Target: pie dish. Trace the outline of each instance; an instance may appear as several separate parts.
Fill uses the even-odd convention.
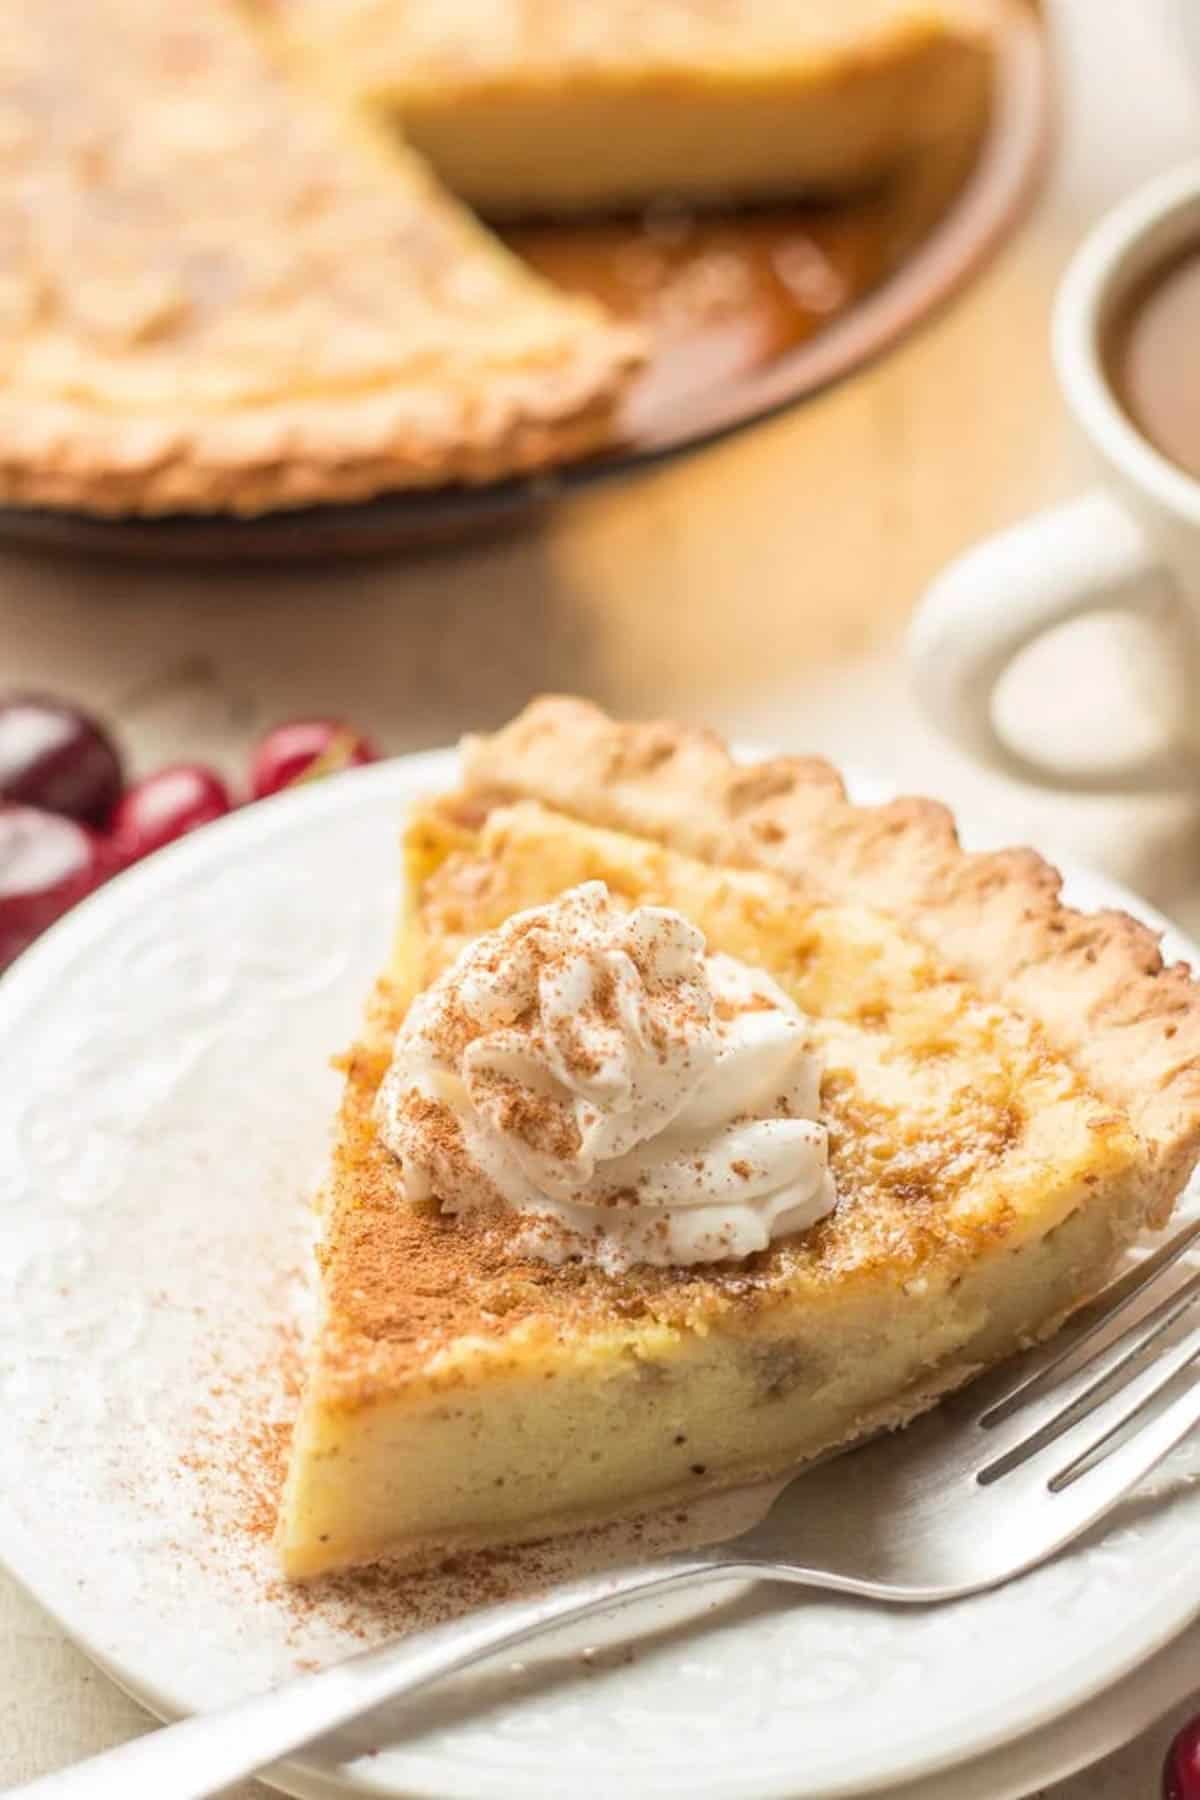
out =
[[[985,1365],[1048,1333],[1101,1286],[1122,1251],[1145,1227],[1163,1224],[1200,1153],[1200,998],[1185,966],[1164,966],[1153,933],[1122,913],[1078,914],[1060,904],[1058,875],[1030,851],[965,855],[944,808],[920,799],[856,808],[827,764],[794,758],[741,766],[713,736],[668,725],[619,725],[581,701],[543,700],[498,734],[465,744],[462,788],[417,810],[407,833],[407,896],[391,968],[377,987],[361,1042],[345,1060],[346,1088],[324,1203],[320,1314],[278,1527],[283,1566],[295,1578],[386,1555],[420,1564],[468,1547],[532,1538],[774,1473],[912,1416]],[[609,1271],[582,1257],[550,1265],[520,1248],[507,1218],[404,1201],[396,1161],[377,1129],[376,1097],[406,1013],[470,941],[583,881],[601,880],[627,904],[676,908],[720,951],[770,975],[805,1014],[824,1063],[820,1102],[838,1198],[832,1214],[740,1261]]]
[[[547,4],[534,0],[269,0],[289,44],[339,90],[393,121],[454,193],[487,216],[562,215],[584,210],[640,207],[666,196],[691,203],[845,192],[879,179],[920,148],[980,128],[988,112],[991,59],[984,6],[970,0],[743,0],[729,7],[698,0],[621,0]]]
[[[0,1],[5,77],[0,103],[0,504],[111,516],[224,513],[249,515],[400,490],[489,481],[564,463],[614,441],[618,409],[645,354],[644,334],[523,266],[435,177],[422,157],[352,92],[328,26],[355,10],[201,0],[181,11],[150,0]],[[914,135],[896,119],[986,114],[984,38],[948,23],[907,29],[918,54],[864,13],[858,62],[846,29],[837,55],[814,59],[799,31],[800,86],[756,72],[754,106],[795,107],[828,150],[831,182],[866,175]],[[510,91],[524,68],[537,91],[538,145],[500,144],[486,124],[491,102],[469,113],[451,74],[426,68],[421,83],[441,137],[454,108],[454,140],[485,166],[499,153],[511,159],[510,181],[538,208],[585,204],[590,124],[568,69],[549,78],[536,50],[586,10],[564,3],[537,10],[556,27],[548,34],[524,21],[504,69]],[[744,97],[730,125],[698,23],[697,78],[689,106],[690,162],[715,189],[761,188],[779,152],[779,130],[745,168]],[[395,23],[406,63],[420,38],[468,25],[474,42],[494,9],[446,12],[441,0],[396,5],[366,18],[372,29]],[[646,193],[671,172],[662,147],[622,126],[622,161]],[[772,183],[801,178],[802,160],[780,158]],[[549,171],[576,169],[574,200]],[[530,189],[530,157],[548,176],[538,192]],[[667,0],[644,15],[686,18]]]

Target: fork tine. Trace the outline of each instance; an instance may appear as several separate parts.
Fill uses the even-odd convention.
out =
[[[1144,1397],[1111,1423],[1094,1442],[1051,1478],[1049,1486],[1053,1493],[1062,1492],[1104,1461],[1119,1457],[1119,1450],[1105,1455],[1108,1446],[1125,1432],[1177,1378],[1195,1364],[1200,1355],[1200,1338],[1196,1338],[1189,1356],[1180,1359],[1160,1358],[1163,1365],[1175,1360],[1175,1366],[1159,1370],[1159,1379]],[[1131,1448],[1144,1438],[1153,1441],[1155,1425],[1173,1413],[1176,1417],[1170,1431],[1166,1433],[1163,1449],[1155,1453],[1151,1462],[1145,1463],[1145,1450],[1131,1459],[1131,1464],[1144,1472],[1173,1446],[1190,1426],[1184,1424],[1177,1434],[1171,1435],[1180,1420],[1193,1418],[1195,1406],[1200,1402],[1200,1382],[1194,1382],[1161,1414],[1151,1414],[1145,1425],[1137,1430],[1129,1442]]]
[[[1059,1481],[1126,1427],[1155,1399],[1162,1389],[1200,1355],[1200,1325],[1195,1326],[1113,1394],[1048,1440],[1044,1432],[1038,1431],[977,1472],[976,1480],[986,1487],[1021,1467],[1033,1477],[1045,1468],[1047,1485]]]
[[[1200,1270],[1117,1336],[1086,1359],[1079,1368],[1050,1386],[1043,1397],[1006,1410],[1004,1421],[1009,1430],[993,1428],[1002,1446],[990,1466],[993,1480],[1063,1434],[1099,1407],[1106,1397],[1122,1390],[1136,1373],[1139,1357],[1188,1311],[1200,1293]]]
[[[1100,1332],[1200,1240],[1200,1216],[1181,1229],[1175,1236],[1113,1283],[1059,1332],[1038,1357],[1035,1369],[1025,1361],[1012,1386],[1000,1391],[991,1383],[987,1384],[993,1398],[978,1422],[987,1430],[1003,1422],[1010,1414],[1051,1386],[1062,1364]]]
[[[1200,1379],[1193,1379],[1181,1393],[1160,1408],[1125,1440],[1106,1452],[1105,1447],[1123,1427],[1118,1421],[1031,1497],[1016,1506],[1016,1515],[1026,1514],[1030,1535],[1018,1567],[1028,1567],[1047,1558],[1099,1521],[1144,1480],[1200,1422]],[[1136,1407],[1127,1412],[1125,1425],[1141,1410]],[[1179,1375],[1160,1380],[1160,1390]]]

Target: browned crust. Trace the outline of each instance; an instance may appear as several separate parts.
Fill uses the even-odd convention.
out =
[[[1165,965],[1155,933],[1122,911],[1083,913],[1062,904],[1060,873],[1029,848],[971,854],[963,851],[949,809],[931,800],[905,797],[875,808],[851,804],[837,771],[820,759],[783,757],[751,765],[738,764],[717,735],[671,723],[619,724],[589,702],[547,696],[493,736],[468,738],[463,748],[466,788],[477,797],[533,798],[594,824],[632,831],[706,860],[773,870],[817,897],[866,903],[895,917],[985,993],[1036,1019],[1055,1048],[1078,1068],[1095,1092],[1127,1113],[1146,1151],[1146,1215],[1161,1223],[1200,1155],[1200,989],[1186,964]]]
[[[369,397],[253,408],[207,421],[200,415],[132,417],[49,401],[0,418],[0,504],[84,510],[110,516],[222,511],[248,516],[269,510],[362,500],[390,490],[485,482],[551,467],[595,451],[612,440],[614,410],[641,355],[637,334],[597,321],[573,357],[536,369],[489,372],[485,404],[457,408],[453,428],[435,437],[405,416],[421,410],[402,386]]]

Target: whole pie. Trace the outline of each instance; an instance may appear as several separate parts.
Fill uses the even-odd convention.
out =
[[[948,109],[984,115],[987,49],[966,8],[869,0],[761,9],[760,0],[646,0],[630,13],[619,63],[579,64],[583,41],[614,35],[617,15],[589,0],[539,0],[537,6],[414,0],[324,6],[291,0],[0,0],[0,503],[77,508],[103,514],[226,511],[242,513],[361,498],[390,489],[487,480],[559,463],[611,442],[616,411],[645,352],[641,335],[588,300],[562,293],[517,261],[437,179],[411,142],[424,143],[466,200],[511,200],[548,210],[683,186],[692,197],[859,179],[902,152]],[[376,66],[389,91],[406,69],[413,83],[397,100],[410,142],[374,106]],[[463,90],[463,56],[482,58],[490,85],[476,95]],[[742,41],[756,46],[753,69],[742,67]]]
[[[496,735],[465,743],[460,788],[418,807],[406,834],[406,897],[394,953],[345,1068],[346,1086],[324,1203],[320,1315],[278,1528],[284,1568],[296,1578],[384,1556],[425,1563],[465,1548],[537,1537],[772,1474],[909,1418],[984,1366],[1047,1334],[1103,1284],[1125,1247],[1147,1226],[1162,1226],[1200,1154],[1200,997],[1185,966],[1165,967],[1152,933],[1122,913],[1079,914],[1061,904],[1058,875],[1030,851],[966,855],[944,808],[923,799],[853,806],[832,768],[812,760],[735,763],[715,736],[666,724],[620,725],[583,702],[544,699]]]

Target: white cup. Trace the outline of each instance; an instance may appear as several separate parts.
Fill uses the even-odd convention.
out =
[[[1063,279],[1054,311],[1052,341],[1058,378],[1074,417],[1100,463],[1096,488],[986,540],[950,565],[927,592],[912,623],[909,648],[917,694],[934,721],[962,748],[995,769],[1061,791],[1144,793],[1200,787],[1200,483],[1158,453],[1131,422],[1113,392],[1103,363],[1103,344],[1112,319],[1140,280],[1189,244],[1200,247],[1200,167],[1197,162],[1154,181],[1108,215],[1082,245]],[[1018,654],[1056,627],[1090,613],[1132,614],[1147,622],[1158,644],[1151,662],[1136,672],[1145,687],[1152,671],[1154,711],[1163,728],[1160,744],[1113,759],[1104,756],[1104,719],[1096,720],[1096,760],[1065,768],[1009,741],[996,726],[994,703],[998,683]]]

